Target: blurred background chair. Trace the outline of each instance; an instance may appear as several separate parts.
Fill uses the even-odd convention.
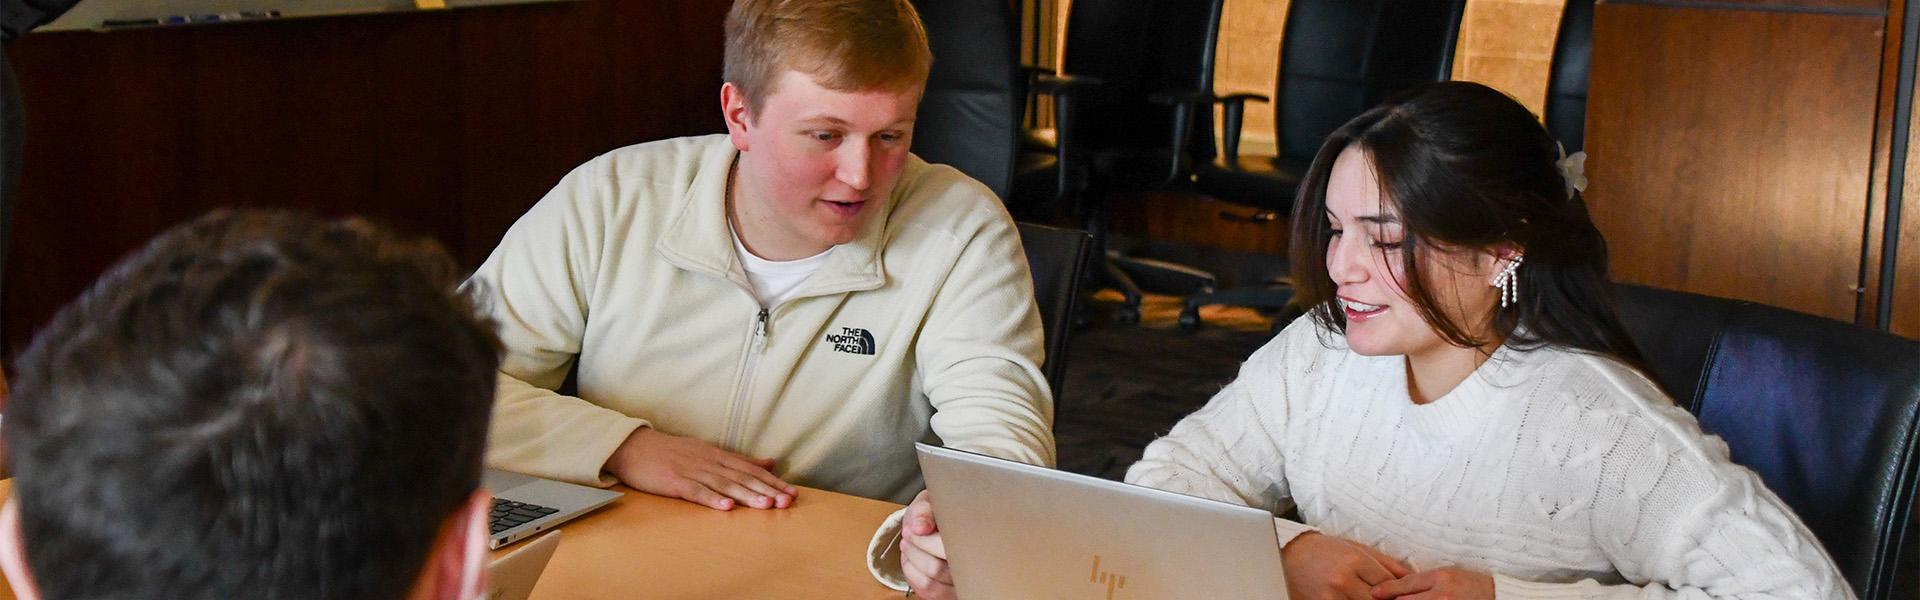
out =
[[[1666,387],[1679,405],[1696,414],[1703,429],[1726,441],[1734,461],[1755,471],[1817,536],[1861,599],[1915,598],[1918,590],[1898,577],[1913,577],[1920,554],[1920,536],[1913,521],[1920,471],[1915,439],[1920,435],[1920,341],[1809,315],[1747,302],[1625,284],[1616,286],[1615,298],[1623,321],[1652,368],[1651,377]]]
[[[1269,98],[1255,94],[1232,94],[1213,99],[1222,105],[1222,147],[1219,159],[1196,164],[1194,182],[1201,194],[1257,210],[1251,217],[1220,213],[1226,219],[1265,221],[1284,219],[1291,213],[1295,190],[1325,138],[1341,125],[1395,93],[1421,83],[1449,79],[1466,0],[1292,0],[1285,23],[1274,100],[1276,155],[1249,155],[1240,151],[1240,137],[1247,101],[1266,102]],[[1216,303],[1279,310],[1291,302],[1292,288],[1277,273],[1274,281],[1217,291],[1209,289],[1188,297],[1179,322],[1186,327],[1200,326],[1199,307]]]
[[[1594,11],[1594,0],[1567,0],[1563,10],[1550,67],[1547,97],[1543,116],[1546,127],[1553,136],[1560,141],[1568,154],[1583,151],[1585,120],[1591,63]]]
[[[1166,262],[1110,255],[1106,201],[1115,194],[1191,186],[1190,170],[1197,157],[1212,157],[1211,118],[1199,118],[1191,98],[1207,95],[1211,90],[1223,0],[1075,0],[1068,13],[1060,72],[1036,71],[1036,89],[1069,89],[1067,106],[1056,105],[1057,125],[1053,148],[1060,158],[1055,170],[1023,170],[1016,178],[1014,196],[1045,196],[1050,190],[1067,199],[1063,204],[1095,237],[1095,257],[1105,257],[1093,271],[1094,278],[1119,290],[1126,299],[1116,318],[1137,321],[1141,289],[1134,279],[1146,277],[1189,289],[1212,284],[1212,274]],[[1026,156],[1048,149],[1044,136],[1029,135]],[[1044,165],[1042,159],[1021,159],[1023,165]]]
[[[1003,199],[1009,198],[1025,100],[1026,88],[1018,61],[1017,24],[1005,0],[915,0],[914,4],[927,30],[930,49],[935,57],[919,108],[913,134],[912,152],[929,162],[951,165],[985,184]]]
[[[1043,191],[1041,197],[1024,196],[1011,190],[1026,93],[1025,76],[1017,61],[1017,29],[1009,4],[1003,0],[919,0],[914,3],[928,32],[929,44],[935,58],[917,115],[912,151],[929,162],[948,164],[985,184],[1008,203],[1010,211],[1020,215],[1024,208],[1052,203],[1057,190]],[[1022,223],[1018,224],[1034,284],[1045,335],[1046,360],[1043,366],[1058,407],[1063,390],[1071,330],[1071,316],[1077,309],[1079,282],[1085,277],[1091,240],[1085,231]]]

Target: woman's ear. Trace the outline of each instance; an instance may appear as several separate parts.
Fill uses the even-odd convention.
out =
[[[1488,274],[1488,285],[1495,287],[1502,287],[1503,283],[1510,279],[1520,263],[1524,261],[1524,252],[1518,245],[1507,241],[1498,245],[1488,251],[1483,259],[1486,263],[1482,272]]]

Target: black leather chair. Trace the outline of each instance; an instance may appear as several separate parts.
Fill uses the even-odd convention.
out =
[[[1063,402],[1063,390],[1066,377],[1067,354],[1072,330],[1071,322],[1080,294],[1080,284],[1091,256],[1092,237],[1082,230],[1053,227],[1021,222],[1018,226],[1034,282],[1035,292],[1045,334],[1046,359],[1043,367],[1058,409]]]
[[[1269,98],[1255,94],[1232,94],[1215,99],[1223,106],[1222,152],[1217,160],[1195,165],[1195,186],[1205,195],[1257,210],[1251,217],[1222,213],[1224,219],[1276,221],[1290,214],[1296,189],[1324,139],[1341,125],[1400,90],[1422,83],[1449,79],[1465,0],[1293,0],[1288,9],[1277,76],[1275,111],[1276,155],[1247,155],[1239,152],[1240,136],[1247,101],[1266,102]],[[1198,307],[1213,303],[1277,309],[1287,306],[1293,292],[1282,280],[1217,292],[1210,290],[1188,297],[1180,322],[1185,327],[1199,326]]]
[[[1548,95],[1546,99],[1544,121],[1549,132],[1561,142],[1566,152],[1570,154],[1583,150],[1585,119],[1591,64],[1594,0],[1568,0],[1564,7],[1550,67]]]
[[[1061,74],[1042,74],[1035,88],[1071,90],[1067,107],[1056,104],[1059,126],[1060,170],[1030,170],[1024,167],[1016,181],[1014,195],[1044,196],[1050,191],[1075,198],[1074,208],[1095,238],[1095,257],[1108,256],[1105,201],[1111,194],[1190,185],[1190,168],[1196,157],[1212,157],[1211,119],[1199,117],[1193,99],[1210,93],[1223,0],[1075,0],[1067,17]],[[1165,262],[1117,257],[1103,261],[1095,273],[1120,290],[1127,300],[1119,319],[1136,321],[1141,293],[1134,276],[1148,276],[1186,286],[1211,285],[1213,275]],[[1039,163],[1022,158],[1022,165]]]
[[[914,2],[928,33],[929,44],[935,58],[917,116],[912,151],[929,162],[948,164],[983,183],[1011,204],[1019,200],[1009,197],[1021,124],[1025,77],[1016,60],[1016,32],[1009,4],[1003,0],[921,0]],[[1086,271],[1090,236],[1082,231],[1022,223],[1018,225],[1034,282],[1045,333],[1046,361],[1043,366],[1057,404],[1063,390],[1071,316],[1077,308],[1079,284]]]
[[[1920,546],[1913,522],[1920,470],[1915,438],[1920,435],[1920,342],[1823,318],[1752,303],[1630,285],[1618,285],[1615,296],[1622,319],[1652,367],[1652,377],[1665,386],[1679,404],[1695,414],[1705,430],[1727,441],[1733,460],[1754,470],[1802,519],[1823,544],[1862,599],[1913,598],[1920,594],[1911,583],[1896,583],[1900,575],[1912,577]]]
[[[918,0],[913,2],[926,28],[934,60],[917,114],[912,151],[927,161],[951,165],[983,183],[1005,200],[1011,191],[1015,159],[1013,151],[1021,135],[1021,120],[1025,99],[1024,77],[1017,59],[1017,27],[1008,3],[1003,0]]]

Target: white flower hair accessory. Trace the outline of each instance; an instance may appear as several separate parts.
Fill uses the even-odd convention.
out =
[[[1576,192],[1583,192],[1588,182],[1584,174],[1584,164],[1587,156],[1584,151],[1574,153],[1570,156],[1564,151],[1564,146],[1556,142],[1560,158],[1556,161],[1556,165],[1565,182],[1567,198],[1571,199]]]

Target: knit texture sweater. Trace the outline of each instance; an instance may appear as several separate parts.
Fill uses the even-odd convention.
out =
[[[1355,355],[1343,338],[1301,318],[1244,363],[1237,379],[1148,448],[1125,478],[1132,483],[1277,511],[1296,505],[1306,526],[1278,526],[1284,544],[1305,527],[1370,545],[1418,570],[1455,566],[1492,573],[1500,598],[1849,598],[1852,592],[1813,535],[1753,472],[1729,461],[1727,447],[1637,371],[1609,358],[1553,347],[1524,350],[1503,346],[1458,386],[1429,404],[1414,404],[1409,397],[1404,357]]]

